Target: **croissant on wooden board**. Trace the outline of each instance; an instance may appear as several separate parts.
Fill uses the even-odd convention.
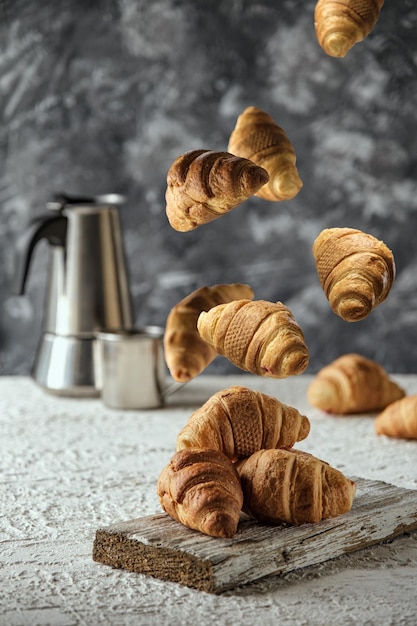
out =
[[[236,466],[241,480],[244,498],[243,510],[258,521],[274,524],[287,523],[293,525],[300,525],[306,523],[316,523],[326,518],[336,517],[347,512],[351,509],[356,489],[355,483],[327,463],[307,453],[297,450],[269,449],[256,452],[246,459],[237,462]]]
[[[242,298],[252,299],[254,295],[249,285],[237,283],[201,287],[191,293],[175,305],[171,310],[167,318],[164,336],[164,353],[167,366],[174,380],[181,382],[187,382],[203,371],[214,359],[217,355],[215,349],[201,338],[197,329],[197,321],[199,314],[219,304]]]
[[[191,150],[178,157],[171,166],[167,175],[166,206],[166,213],[170,224],[175,230],[183,232],[190,231],[223,215],[252,196],[267,182],[269,177],[266,170],[247,159],[242,158],[226,152],[219,152],[208,150]]]
[[[319,45],[330,57],[344,57],[353,46],[364,39],[373,29],[378,19],[384,0],[318,0],[315,7],[314,18],[316,35]]]
[[[395,264],[392,252],[385,244],[374,237],[357,229],[349,228],[329,228],[323,230],[314,241],[313,250],[318,276],[324,292],[334,313],[338,315],[347,322],[359,321],[367,317],[372,310],[386,299],[394,281],[395,275]]]
[[[235,385],[214,394],[198,409],[191,415],[183,429],[179,433],[177,439],[177,449],[198,448],[206,447],[219,450],[234,461],[240,458],[249,456],[255,451],[265,448],[292,448],[295,443],[306,438],[310,430],[310,423],[307,417],[300,414],[298,410],[282,403],[276,398],[242,386]]]
[[[410,395],[396,401],[387,406],[376,418],[374,424],[376,433],[380,435],[384,435],[395,438],[417,440],[417,395]]]
[[[163,510],[175,520],[190,528],[214,537],[230,538],[236,533],[243,501],[242,489],[236,469],[230,459],[219,451],[208,449],[189,449],[176,452],[172,457],[168,465],[162,470],[157,483],[157,491]]]
[[[393,402],[405,396],[405,391],[393,380],[389,376],[382,366],[375,361],[355,353],[349,353],[338,358],[320,370],[308,387],[307,396],[310,404],[326,412],[338,414],[349,414],[371,412],[383,409]]]
[[[269,181],[256,192],[257,196],[270,201],[280,201],[292,199],[298,194],[303,184],[298,174],[295,151],[284,130],[278,126],[270,115],[257,107],[250,106],[238,117],[235,127],[230,136],[228,150],[235,155],[249,159],[266,170],[269,175]]]
[[[263,300],[252,300],[242,299],[214,307],[208,311],[200,314],[197,323],[197,328],[201,338],[211,344],[220,355],[224,356],[239,368],[261,376],[280,378],[301,374],[308,366],[309,354],[305,344],[303,332],[288,308],[280,302],[274,303]]]

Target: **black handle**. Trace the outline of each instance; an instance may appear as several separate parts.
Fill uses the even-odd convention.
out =
[[[16,270],[14,292],[18,295],[23,295],[33,251],[36,245],[40,240],[45,238],[52,245],[65,246],[67,227],[67,217],[59,213],[48,212],[33,219],[18,238],[16,244]]]
[[[71,195],[64,192],[59,192],[54,194],[52,202],[50,204],[54,205],[58,208],[61,209],[68,205],[89,204],[93,204],[96,202],[96,198],[92,196],[85,196]]]

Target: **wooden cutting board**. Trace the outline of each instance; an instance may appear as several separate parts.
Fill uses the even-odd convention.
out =
[[[203,591],[215,593],[257,580],[268,575],[276,575],[317,564],[350,552],[356,551],[417,528],[417,490],[402,489],[383,482],[357,479],[357,492],[351,512],[316,524],[307,524],[297,527],[264,525],[242,516],[237,534],[231,539],[212,538],[187,528],[173,520],[165,513],[122,522],[97,530],[93,548],[93,560],[107,565],[149,575],[160,579],[177,582]]]

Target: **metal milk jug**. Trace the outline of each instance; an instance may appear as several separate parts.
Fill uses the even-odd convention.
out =
[[[132,328],[132,308],[118,207],[124,201],[123,197],[114,194],[92,197],[76,197],[60,194],[47,207],[47,211],[30,222],[17,241],[17,259],[16,292],[23,295],[33,251],[38,241],[47,239],[50,250],[50,260],[44,316],[43,329],[32,371],[33,379],[49,392],[69,396],[97,396],[97,367],[95,356],[95,347],[97,332],[103,329],[128,330]]]

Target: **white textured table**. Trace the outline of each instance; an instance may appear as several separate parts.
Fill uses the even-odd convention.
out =
[[[0,624],[6,626],[134,625],[141,624],[234,624],[247,626],[260,622],[264,626],[415,625],[417,621],[417,531],[314,567],[271,578],[216,596],[141,575],[115,569],[93,562],[91,554],[96,528],[161,511],[155,489],[157,476],[174,451],[176,435],[192,411],[214,392],[232,384],[241,384],[272,394],[308,415],[312,424],[311,433],[298,447],[321,457],[348,475],[385,481],[401,487],[417,490],[417,442],[391,440],[374,435],[372,416],[332,417],[310,408],[306,400],[306,388],[311,378],[305,375],[283,381],[273,381],[252,376],[210,377],[202,375],[172,396],[166,408],[150,411],[118,411],[105,408],[100,400],[81,400],[58,398],[45,394],[28,378],[0,377],[0,515]],[[396,376],[408,393],[417,393],[417,376]]]

